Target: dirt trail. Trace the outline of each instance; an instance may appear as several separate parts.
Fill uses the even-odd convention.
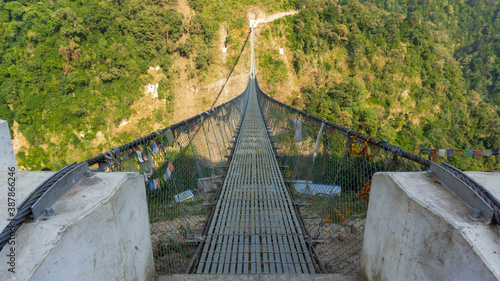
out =
[[[178,3],[177,10],[179,12],[183,14],[185,18],[189,19],[190,17],[194,15],[194,12],[189,6],[188,0],[178,0],[177,3]]]
[[[300,11],[294,10],[290,10],[292,11],[282,12],[277,13],[267,16],[264,12],[264,16],[259,16],[263,13],[260,11],[254,12],[249,13],[249,19],[256,19],[255,22],[256,26],[260,23],[268,23],[280,18],[290,15],[293,15],[298,13]]]

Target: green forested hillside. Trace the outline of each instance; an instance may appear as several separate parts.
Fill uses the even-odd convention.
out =
[[[257,51],[260,78],[271,94],[280,94],[273,85],[295,81],[300,90],[285,101],[316,115],[394,143],[412,152],[421,147],[452,149],[500,149],[500,24],[498,3],[487,0],[469,1],[341,0],[337,2],[319,0],[245,1],[225,0],[221,1],[191,0],[187,3],[193,12],[189,18],[178,11],[178,2],[174,0],[122,0],[104,1],[92,0],[10,1],[0,0],[0,118],[8,120],[12,129],[14,120],[28,143],[17,155],[19,164],[29,169],[57,169],[74,160],[80,161],[100,151],[131,140],[134,136],[125,132],[118,135],[105,135],[106,140],[94,146],[98,132],[105,132],[137,113],[131,105],[143,95],[145,84],[152,80],[147,71],[149,66],[160,65],[165,76],[160,82],[158,97],[165,100],[165,109],[141,120],[141,129],[151,118],[168,122],[173,113],[172,105],[175,92],[172,85],[179,79],[178,72],[184,70],[193,81],[203,81],[208,74],[221,67],[230,68],[246,35],[242,31],[248,24],[248,10],[253,9],[269,13],[297,9],[300,13],[260,26]],[[498,157],[447,159],[462,169],[499,169],[500,161]],[[220,61],[215,48],[221,26],[226,27],[229,52],[227,61]],[[285,58],[271,47],[277,41],[283,42],[291,55]],[[180,57],[193,62],[180,70],[174,61]]]
[[[176,11],[177,0],[126,0],[104,1],[92,0],[10,1],[0,0],[0,118],[8,120],[11,129],[15,120],[19,125],[19,129],[29,144],[17,154],[19,165],[32,169],[57,169],[71,161],[84,159],[96,152],[92,142],[99,131],[105,132],[136,113],[130,106],[145,92],[143,85],[151,80],[146,73],[149,66],[160,65],[164,70],[165,77],[159,84],[159,99],[166,99],[166,110],[158,116],[165,119],[167,125],[174,93],[170,90],[173,82],[172,55],[179,54],[194,61],[194,67],[188,71],[190,79],[201,75],[207,71],[214,58],[214,44],[220,24],[225,23],[229,30],[240,29],[248,23],[243,9],[257,1],[214,1],[194,0],[188,3],[197,12],[193,17],[185,19],[183,14]],[[99,146],[97,151],[102,151],[111,147],[132,140],[130,135],[122,134]],[[289,7],[289,2],[267,1],[269,9],[281,9]],[[182,42],[179,40],[184,34],[187,39]]]
[[[363,3],[351,0],[343,0],[336,3],[328,1],[301,1],[302,11],[294,17],[274,22],[269,31],[276,37],[286,38],[289,48],[293,53],[292,64],[301,86],[301,98],[293,97],[289,101],[311,113],[348,127],[360,130],[381,139],[386,139],[416,153],[420,147],[449,149],[498,149],[500,145],[499,93],[498,72],[500,64],[498,59],[500,28],[496,26],[499,8],[494,1],[446,1],[382,1],[367,1]],[[472,158],[457,157],[446,159],[463,169],[498,169],[500,160],[496,157]],[[267,73],[277,72],[280,59],[278,55],[273,55],[278,63],[260,65],[268,68]]]
[[[10,121],[15,120],[20,124],[20,129],[31,146],[18,154],[18,161],[24,166],[39,169],[44,167],[57,168],[65,164],[65,157],[71,150],[96,137],[96,132],[105,129],[109,123],[116,125],[133,114],[130,107],[141,91],[142,79],[151,62],[155,61],[163,67],[168,67],[170,62],[168,52],[183,33],[182,16],[170,9],[158,9],[162,5],[154,1],[130,1],[126,7],[121,1],[42,1],[0,1],[0,98],[2,106],[0,117]],[[165,26],[171,27],[168,32],[169,40],[165,39]]]
[[[384,1],[375,0],[366,2],[371,2],[382,8],[404,14],[426,21],[442,40],[447,43],[447,48],[451,55],[458,61],[458,65],[462,68],[468,91],[472,90],[479,94],[482,100],[496,106],[500,106],[500,84],[498,80],[500,71],[500,47],[499,43],[500,37],[500,8],[496,1],[398,1],[391,3]]]

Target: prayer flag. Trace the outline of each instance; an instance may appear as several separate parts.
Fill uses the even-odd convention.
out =
[[[473,155],[474,153],[474,157],[481,157],[482,155],[482,151],[480,150],[474,150]]]
[[[484,156],[490,156],[491,154],[491,150],[483,150],[482,152]]]
[[[164,145],[164,141],[162,136],[161,133],[160,134],[157,130],[156,135],[156,140],[159,147],[160,147],[160,144]],[[158,143],[159,141],[159,145]]]
[[[136,151],[136,154],[138,159],[140,163],[143,163],[144,161],[142,156],[141,151]]]
[[[421,155],[422,154],[428,155],[429,153],[429,148],[421,148],[420,151]]]
[[[139,167],[135,158],[136,157],[131,157],[127,159],[122,161],[121,164],[123,170],[127,172],[139,172]],[[135,153],[134,154],[135,156]]]
[[[492,151],[492,155],[495,156],[499,155],[499,150],[497,149],[493,149]]]
[[[155,189],[155,185],[153,180],[151,179],[148,180],[150,191],[154,191]]]
[[[454,150],[450,149],[448,149],[447,152],[447,157],[454,157]]]
[[[157,188],[160,189],[161,187],[161,183],[160,178],[158,178],[156,179],[157,183]]]
[[[463,152],[463,150],[455,150],[455,156],[461,156]]]
[[[142,160],[143,158],[144,162],[147,162],[149,160],[148,157],[144,151],[145,150],[141,150]]]
[[[431,160],[434,161],[436,161],[437,157],[437,150],[435,149],[430,149]]]
[[[166,181],[169,181],[171,177],[171,173],[173,173],[169,170],[171,169],[167,169],[165,173],[166,179]]]
[[[152,153],[152,154],[156,154],[159,150],[159,148],[156,143],[157,142],[152,142],[150,145],[150,146]]]
[[[169,162],[168,164],[168,168],[172,173],[174,170],[174,165],[173,167],[172,163]]]
[[[152,173],[153,169],[153,161],[148,161],[151,160],[152,160],[152,155],[150,150],[148,149],[150,148],[146,148],[146,150],[141,150],[142,154],[142,160],[143,158],[144,162],[140,163],[140,172],[144,174],[147,174]]]
[[[438,152],[439,152],[439,156],[441,157],[445,157],[446,150],[444,149],[439,149]]]
[[[465,149],[465,157],[473,157],[473,150],[471,149]]]
[[[126,160],[133,157],[136,154],[135,151],[131,150],[132,151],[126,151],[121,153],[120,156],[120,160]]]

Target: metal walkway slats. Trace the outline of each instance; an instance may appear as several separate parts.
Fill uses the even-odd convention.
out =
[[[306,244],[304,234],[295,213],[292,200],[287,190],[278,166],[264,123],[255,92],[255,84],[251,83],[250,95],[246,112],[236,144],[235,151],[223,186],[200,258],[196,273],[213,274],[303,274],[316,273],[310,253]]]

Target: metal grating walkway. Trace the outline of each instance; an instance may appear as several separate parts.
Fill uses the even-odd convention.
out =
[[[209,228],[207,238],[198,264],[197,273],[214,274],[263,274],[267,273],[297,274],[316,273],[311,256],[305,241],[305,236],[301,228],[294,209],[292,200],[287,190],[278,166],[264,123],[255,92],[255,84],[251,82],[250,94],[246,113],[244,117],[232,160]]]

